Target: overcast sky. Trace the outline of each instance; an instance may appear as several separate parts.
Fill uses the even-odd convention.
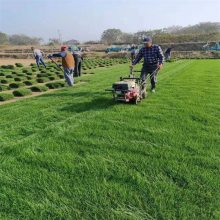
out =
[[[33,36],[41,37],[46,41],[50,38],[58,38],[58,29],[62,34],[63,40],[76,39],[82,41],[99,39],[103,30],[110,28],[118,28],[125,32],[136,32],[142,30],[156,29],[176,25],[185,26],[207,21],[216,22],[220,22],[220,0],[0,0],[0,31],[10,34],[21,33]]]

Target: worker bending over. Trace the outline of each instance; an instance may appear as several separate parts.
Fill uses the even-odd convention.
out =
[[[33,50],[34,57],[36,61],[36,63],[38,67],[38,70],[40,68],[40,64],[42,64],[46,69],[46,66],[43,59],[43,52],[39,49],[37,49],[33,47],[31,47],[32,52]]]

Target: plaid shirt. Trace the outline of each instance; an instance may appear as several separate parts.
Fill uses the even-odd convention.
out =
[[[132,65],[133,65],[137,64],[144,56],[144,64],[149,65],[158,64],[163,64],[164,60],[164,58],[162,50],[160,46],[156,45],[152,45],[150,48],[146,47],[141,48],[135,59],[133,60]]]

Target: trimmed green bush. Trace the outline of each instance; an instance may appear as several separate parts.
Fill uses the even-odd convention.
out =
[[[6,101],[14,98],[13,94],[9,93],[0,93],[0,101]]]
[[[61,79],[65,78],[64,77],[64,75],[62,74],[58,74],[60,75],[56,75]]]
[[[9,83],[8,82],[8,81],[9,80],[4,79],[0,80],[0,83],[5,84]]]
[[[18,82],[22,82],[22,81],[26,80],[26,77],[16,77],[15,76],[14,81]]]
[[[63,81],[59,81],[55,82],[47,83],[46,86],[51,89],[53,89],[60,88],[65,86],[65,82]]]
[[[29,80],[30,80],[34,77],[30,76],[25,77]]]
[[[40,77],[42,78],[38,78],[37,81],[39,83],[44,83],[49,81],[49,78],[45,77]]]
[[[43,85],[37,85],[39,86],[34,86],[30,88],[32,92],[43,92],[48,90],[48,87]]]
[[[7,75],[4,77],[9,78],[13,78],[13,76],[11,75]]]
[[[48,77],[48,74],[46,73],[41,73],[37,74],[37,77]]]
[[[13,65],[2,65],[1,68],[6,69],[15,69],[15,66]]]
[[[25,77],[27,75],[23,73],[17,73],[16,75],[19,77]]]
[[[15,63],[15,66],[18,67],[23,67],[23,64],[19,63]]]
[[[52,80],[50,81],[57,79],[53,76],[47,77],[50,79],[48,80]]]
[[[16,75],[20,73],[16,71],[12,71],[11,74]]]
[[[23,88],[13,91],[14,96],[15,96],[19,97],[28,95],[32,94],[32,91],[30,89],[24,88]]]
[[[23,82],[26,86],[30,86],[34,84],[35,83],[37,82],[34,80],[27,80]]]
[[[29,70],[27,69],[23,69],[22,72],[25,73],[29,72]]]
[[[8,89],[10,88],[6,85],[0,85],[0,91],[10,90]]]
[[[30,71],[29,71],[25,74],[28,75],[32,75],[34,74]]]
[[[35,63],[31,63],[30,66],[35,67],[37,67],[37,64]]]
[[[15,83],[10,83],[9,85],[10,89],[13,89],[18,88],[24,85],[22,82],[19,82]]]
[[[56,72],[54,73],[58,75],[62,73],[62,71],[55,71]]]
[[[45,70],[41,70],[41,73],[47,73],[47,70],[43,69]]]
[[[37,69],[36,68],[32,68],[32,72],[37,72]]]
[[[14,80],[14,81],[19,82],[23,81],[21,80],[23,79],[19,77],[15,77]]]
[[[50,72],[46,74],[49,76],[56,76],[56,74],[52,72]]]

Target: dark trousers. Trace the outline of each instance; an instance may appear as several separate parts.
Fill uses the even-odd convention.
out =
[[[40,64],[42,64],[46,69],[46,65],[45,64],[42,56],[37,56],[35,57],[38,68],[40,68]]]
[[[133,61],[135,58],[135,53],[131,53],[131,60]]]
[[[76,58],[75,61],[75,65],[74,76],[79,77],[81,76],[82,60],[81,58],[80,58]]]
[[[151,64],[153,65],[147,64],[143,64],[142,71],[141,69],[141,74],[140,78],[141,77],[143,81],[145,81],[148,75],[149,75],[151,83],[151,89],[155,89],[156,79],[157,72],[154,71],[158,68],[157,65],[158,64]]]

